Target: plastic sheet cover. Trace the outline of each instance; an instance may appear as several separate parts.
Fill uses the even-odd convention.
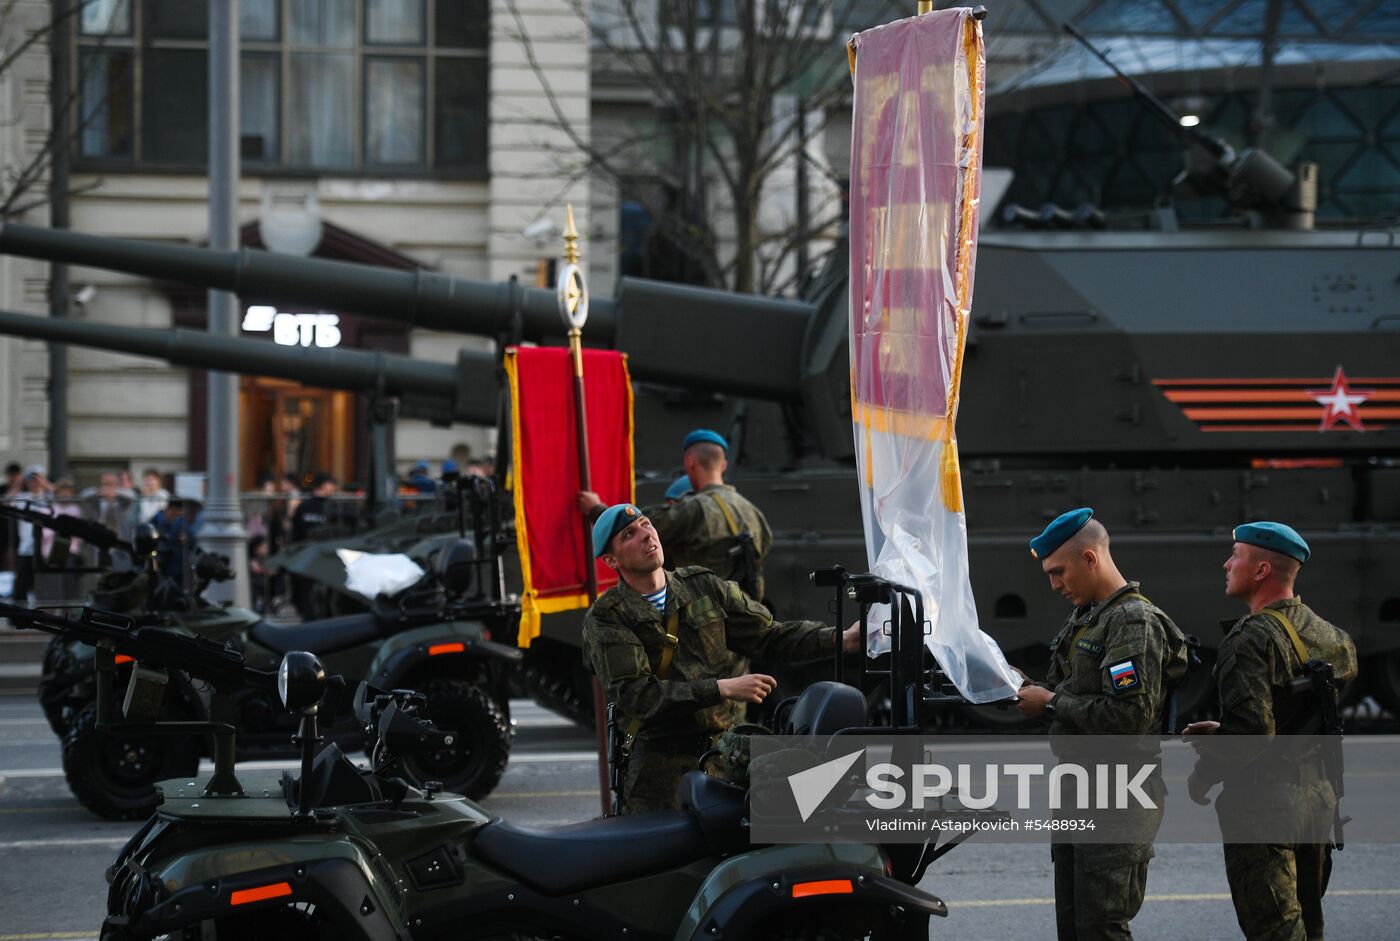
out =
[[[927,614],[926,641],[953,683],[970,701],[982,703],[1013,696],[1019,683],[996,643],[980,629],[970,583],[966,528],[954,428],[973,281],[981,166],[985,63],[980,25],[967,9],[950,9],[902,20],[855,35],[850,42],[855,83],[852,148],[850,299],[853,420],[866,545],[872,572],[922,591]],[[874,609],[867,650],[872,656],[888,649],[890,640],[879,628],[889,614]]]
[[[371,554],[343,548],[335,551],[346,567],[346,588],[371,600],[381,594],[391,596],[419,582],[427,573],[406,554]]]

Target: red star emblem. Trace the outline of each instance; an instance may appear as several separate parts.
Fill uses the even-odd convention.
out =
[[[1364,431],[1357,406],[1364,402],[1375,393],[1374,389],[1349,388],[1342,366],[1338,366],[1334,375],[1331,387],[1326,389],[1308,389],[1306,393],[1325,408],[1319,430],[1325,432],[1340,422],[1345,422],[1357,431]]]

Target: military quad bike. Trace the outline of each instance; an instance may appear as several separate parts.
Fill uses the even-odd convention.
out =
[[[431,574],[397,595],[377,597],[365,613],[287,626],[273,625],[249,610],[212,605],[199,597],[206,580],[193,591],[181,592],[177,578],[154,567],[149,544],[123,545],[112,536],[112,547],[148,563],[131,584],[150,586],[134,620],[143,625],[171,627],[238,652],[255,668],[272,671],[288,650],[312,651],[340,675],[388,687],[411,686],[427,696],[425,715],[456,734],[451,746],[416,754],[404,763],[403,772],[413,782],[432,780],[478,798],[490,792],[503,774],[510,750],[509,674],[521,656],[518,650],[491,638],[514,638],[519,606],[502,600],[498,565],[483,513],[478,513],[476,538],[445,542],[435,553]],[[92,645],[70,636],[56,638],[45,660],[39,698],[63,742],[63,767],[70,789],[86,808],[107,819],[135,819],[147,816],[157,803],[156,781],[196,773],[200,756],[211,754],[205,737],[170,738],[127,729],[115,734],[102,730],[98,676],[104,665]],[[239,759],[287,759],[298,753],[289,740],[296,726],[267,687],[247,686],[231,693],[231,723],[238,728]],[[177,671],[170,675],[158,716],[165,720],[201,721],[209,717],[210,697],[195,681]],[[346,749],[357,750],[366,743],[360,726],[348,720],[328,725],[327,734]],[[126,656],[112,657],[112,696],[120,696],[139,666]],[[482,504],[494,500],[488,481],[473,479],[464,483]],[[103,611],[104,616],[121,617],[131,612]]]
[[[214,774],[207,780],[187,777],[161,782],[164,803],[118,854],[107,874],[110,887],[102,941],[139,941],[156,938],[512,939],[650,939],[927,939],[930,916],[947,914],[945,903],[916,887],[930,862],[951,847],[850,844],[761,845],[750,842],[746,789],[696,771],[682,779],[680,810],[607,818],[551,828],[520,827],[433,783],[414,787],[399,775],[415,755],[450,746],[454,736],[426,718],[424,698],[409,689],[384,692],[360,683],[351,710],[370,744],[371,767],[357,768],[334,742],[318,750],[320,721],[330,721],[344,684],[309,653],[289,652],[276,675],[250,667],[237,652],[168,630],[106,620],[90,608],[76,621],[32,611],[17,622],[94,641],[103,654],[133,656],[140,665],[120,718],[111,707],[103,718],[116,727],[142,721],[150,709],[149,678],[178,671],[211,683],[216,718],[239,688],[277,689],[281,702],[297,719],[302,772],[235,771],[232,725],[197,724],[218,737]],[[855,687],[826,681],[810,688],[792,704],[784,731],[823,737],[866,725],[865,699]],[[927,676],[902,673],[897,653],[889,667],[906,686],[894,712],[928,697]],[[895,646],[906,655],[923,646],[916,618],[894,618],[892,625],[913,627],[914,642]],[[186,734],[193,729],[164,722],[139,726],[143,732]]]

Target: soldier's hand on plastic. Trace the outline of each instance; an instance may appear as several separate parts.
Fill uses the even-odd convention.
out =
[[[595,509],[603,506],[602,501],[596,492],[588,491],[578,491],[576,499],[579,510],[583,516],[588,517]]]
[[[1017,700],[1017,710],[1025,716],[1034,718],[1044,715],[1046,705],[1054,696],[1053,692],[1042,687],[1028,685],[1022,687],[1018,693]]]
[[[1021,680],[1020,687],[1023,688],[1033,682],[1027,674],[1019,667],[1012,666],[1011,668]]]
[[[719,679],[718,684],[722,699],[757,704],[761,703],[777,687],[777,681],[771,676],[763,674],[746,674],[735,678]]]
[[[1188,791],[1192,800],[1199,805],[1206,806],[1212,803],[1207,795],[1213,785],[1207,783],[1193,772],[1188,778]]]
[[[852,653],[859,652],[863,647],[865,638],[861,622],[856,622],[842,633],[842,648],[844,653]]]

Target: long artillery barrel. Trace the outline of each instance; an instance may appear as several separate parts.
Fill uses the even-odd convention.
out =
[[[228,252],[136,240],[101,237],[4,222],[0,227],[0,253],[110,270],[237,293],[245,299],[307,305],[439,330],[491,337],[513,334],[518,327],[523,339],[538,341],[565,335],[555,292],[509,282],[493,283],[451,277],[426,271],[405,272],[353,263],[295,257],[255,250]],[[788,402],[800,402],[803,392],[803,347],[814,310],[811,304],[631,278],[624,279],[617,299],[592,297],[585,338],[630,354],[629,369],[637,380]]]
[[[495,360],[489,353],[460,349],[457,364],[426,362],[399,355],[360,350],[287,347],[265,341],[213,336],[198,330],[143,328],[39,317],[0,311],[0,333],[161,359],[179,366],[284,378],[315,386],[348,390],[365,394],[376,392],[399,398],[399,415],[443,423],[460,422],[484,425],[495,424],[498,398]]]

